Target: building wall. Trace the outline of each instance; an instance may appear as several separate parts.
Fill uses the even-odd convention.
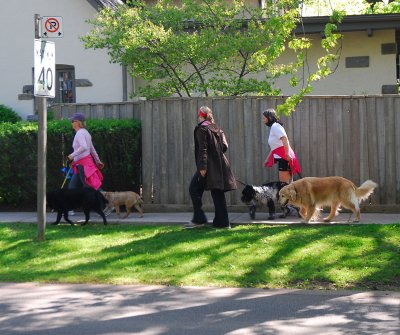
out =
[[[325,79],[313,83],[314,89],[311,94],[324,95],[329,95],[382,94],[382,85],[396,85],[396,54],[381,55],[381,45],[387,43],[395,43],[395,34],[394,30],[375,30],[370,38],[365,31],[344,33],[344,36],[338,66],[334,73]],[[323,49],[320,47],[321,35],[311,35],[313,46],[308,54],[308,63],[310,67],[310,72],[316,70],[316,60],[323,55]],[[351,68],[346,68],[346,57],[357,57],[360,56],[369,56],[369,67]],[[282,89],[282,95],[289,95],[298,92],[298,89],[289,86],[287,77],[282,77],[277,81],[277,85]],[[290,61],[291,57],[288,53],[283,59],[286,62]]]
[[[34,51],[34,13],[43,16],[61,16],[63,20],[63,29],[64,37],[48,39],[55,42],[56,56],[56,64],[62,64],[75,66],[75,79],[87,79],[94,85],[90,87],[76,87],[76,102],[81,103],[91,102],[95,103],[115,101],[121,101],[123,93],[122,80],[122,68],[116,64],[110,64],[108,54],[103,50],[85,50],[83,44],[78,38],[90,30],[91,25],[84,21],[94,17],[97,12],[86,0],[50,0],[8,1],[2,0],[2,19],[0,23],[0,40],[2,52],[0,54],[0,70],[2,81],[0,92],[0,103],[10,106],[25,119],[27,115],[34,114],[34,100],[18,100],[18,95],[22,93],[23,85],[32,85],[33,81]]]

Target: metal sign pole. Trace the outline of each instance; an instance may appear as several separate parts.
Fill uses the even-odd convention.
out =
[[[38,170],[37,179],[37,211],[38,233],[38,240],[43,241],[45,238],[46,216],[46,174],[47,142],[47,97],[36,97],[38,109],[38,148],[37,166]],[[35,14],[35,38],[40,39],[41,37],[40,27],[41,23],[41,19],[39,14]]]
[[[46,175],[47,141],[47,97],[37,97],[38,107],[38,169],[37,182],[37,210],[38,232],[38,240],[45,240],[46,215]]]

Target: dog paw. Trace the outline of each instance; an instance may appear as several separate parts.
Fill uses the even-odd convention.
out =
[[[282,214],[278,216],[280,217],[278,218],[285,218],[288,216],[284,214]]]
[[[268,220],[274,220],[275,218],[275,216],[274,215],[270,215],[268,218]]]
[[[58,222],[55,222],[51,223],[51,225],[58,225],[60,223]]]
[[[325,222],[329,222],[332,220],[328,218],[324,218],[323,221]]]

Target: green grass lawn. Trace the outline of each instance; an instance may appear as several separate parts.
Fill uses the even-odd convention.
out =
[[[106,283],[111,284],[151,284],[232,287],[287,288],[359,289],[400,290],[400,224],[382,225],[282,225],[278,226],[260,225],[238,226],[230,230],[215,230],[211,228],[185,230],[178,226],[151,226],[90,224],[85,227],[64,225],[46,227],[46,241],[37,242],[37,224],[16,223],[12,224],[0,224],[0,282]]]

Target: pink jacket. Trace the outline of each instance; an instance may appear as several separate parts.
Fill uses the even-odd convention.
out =
[[[76,165],[80,165],[83,166],[84,170],[85,178],[85,182],[96,190],[99,189],[102,184],[103,176],[102,174],[95,164],[92,156],[88,155],[75,162],[73,162],[72,167],[75,174],[79,173],[78,172]]]
[[[277,148],[272,151],[268,161],[265,165],[267,167],[272,167],[274,163],[275,165],[274,154],[275,154],[286,160],[286,153],[284,147],[285,146],[282,146]],[[292,160],[289,164],[291,169],[291,173],[293,176],[298,173],[301,173],[301,168],[296,156],[292,148],[290,146],[289,151],[289,153],[292,158]]]

